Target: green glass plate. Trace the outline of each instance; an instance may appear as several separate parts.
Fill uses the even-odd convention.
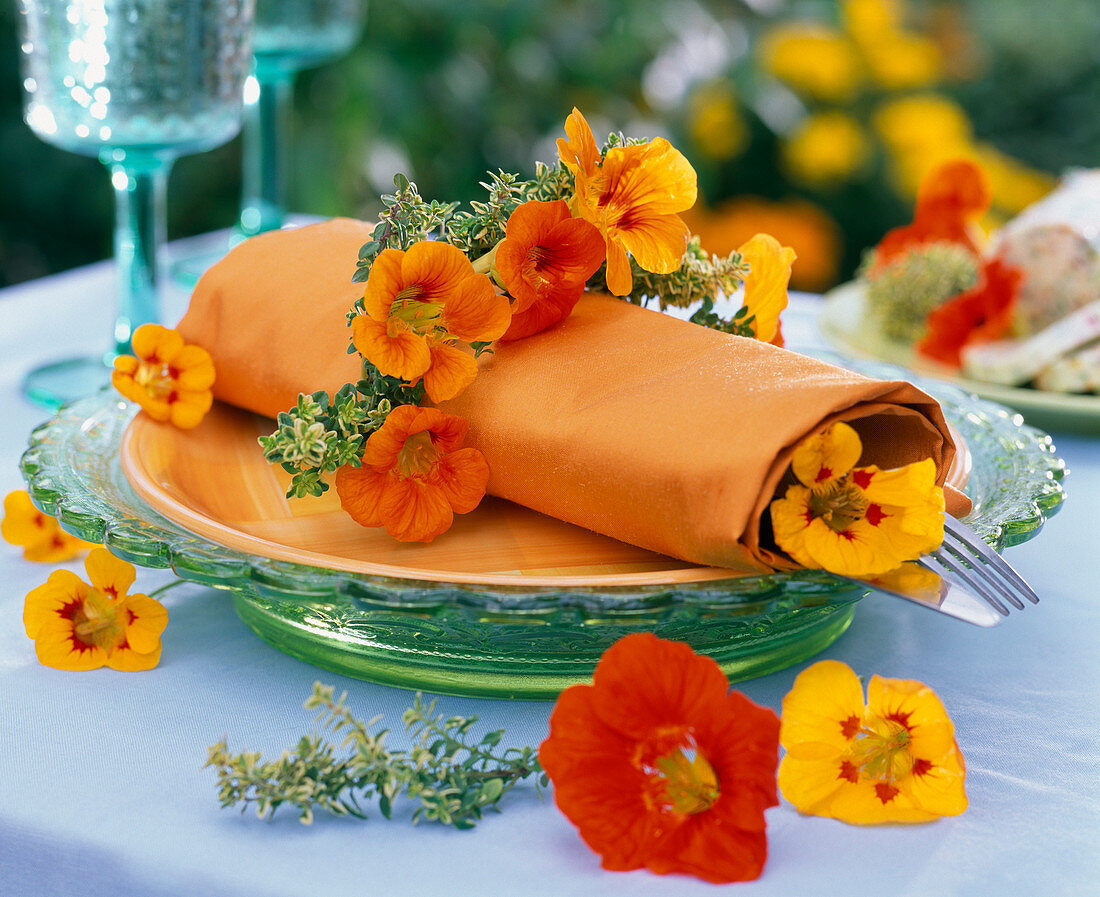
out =
[[[366,680],[442,693],[519,698],[550,698],[571,683],[588,680],[601,653],[620,636],[641,630],[685,642],[716,660],[733,680],[761,675],[794,664],[824,649],[846,629],[865,590],[820,571],[733,578],[692,584],[574,588],[453,584],[372,576],[282,562],[237,552],[200,537],[158,515],[134,493],[118,465],[120,440],[136,409],[108,390],[69,404],[33,433],[20,465],[34,504],[80,538],[105,544],[115,555],[147,568],[172,568],[181,578],[230,591],[238,614],[258,635],[282,651],[320,667]],[[997,549],[1031,539],[1062,503],[1064,467],[1047,435],[1023,424],[1018,415],[939,382],[917,382],[942,402],[946,415],[969,445],[974,466],[967,490],[975,505],[967,522]],[[876,376],[899,377],[898,368],[828,359]]]

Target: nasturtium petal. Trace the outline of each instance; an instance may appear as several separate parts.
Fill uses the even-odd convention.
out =
[[[396,328],[391,336],[387,324],[365,315],[357,315],[352,322],[353,342],[357,350],[383,374],[409,381],[415,380],[424,374],[431,362],[430,354],[426,340],[416,332],[400,327]]]
[[[84,565],[90,581],[94,587],[116,599],[124,598],[136,578],[136,570],[133,565],[116,557],[106,548],[98,547],[89,552]]]
[[[453,398],[463,392],[476,378],[478,370],[477,362],[471,353],[452,344],[429,340],[429,347],[431,363],[424,375],[424,386],[429,398],[436,403]]]
[[[628,228],[618,225],[609,231],[611,237],[620,240],[641,268],[654,273],[667,274],[679,269],[691,234],[687,226],[677,215],[661,215],[647,217],[632,224]]]
[[[384,249],[375,259],[371,266],[364,293],[363,304],[366,314],[372,319],[378,322],[386,322],[395,296],[407,285],[404,281],[402,273],[402,261],[404,257],[404,251],[395,249]]]
[[[468,513],[476,508],[485,494],[489,476],[489,466],[482,453],[476,448],[466,447],[449,452],[440,458],[436,470],[436,481],[455,513]]]
[[[816,663],[797,676],[791,689],[783,700],[783,712],[781,718],[780,742],[788,750],[801,742],[828,745],[838,750],[845,749],[856,736],[865,708],[862,684],[852,669],[845,664],[835,661],[827,660]]]
[[[422,240],[415,243],[406,251],[401,261],[402,286],[416,285],[422,287],[429,298],[449,300],[452,293],[469,277],[474,276],[473,267],[463,252],[451,244],[439,241]]]
[[[160,602],[143,594],[136,594],[128,597],[126,601],[126,609],[129,613],[129,621],[126,625],[126,640],[133,650],[141,654],[149,654],[159,649],[161,636],[168,623],[168,612]]]
[[[496,292],[490,279],[485,275],[471,273],[459,283],[449,295],[444,306],[441,320],[442,325],[449,335],[469,343],[476,342],[490,342],[500,337],[507,330],[511,317],[511,311],[507,297]]]
[[[792,455],[791,469],[800,482],[807,487],[823,486],[850,472],[858,462],[862,451],[862,443],[856,431],[847,423],[837,422],[823,431],[809,436],[796,447]]]
[[[756,337],[768,343],[774,339],[779,325],[779,315],[788,304],[788,288],[792,265],[796,257],[794,250],[789,247],[784,247],[773,237],[767,234],[757,234],[739,248],[739,252],[751,268],[744,282],[744,302],[753,318],[753,326]]]

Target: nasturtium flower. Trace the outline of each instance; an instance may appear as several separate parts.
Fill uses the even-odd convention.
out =
[[[119,355],[114,361],[111,384],[126,398],[137,403],[153,420],[169,422],[183,430],[196,427],[211,407],[213,400],[211,389],[215,379],[214,365],[208,351],[198,346],[185,344],[183,338],[174,330],[155,324],[145,324],[135,330],[130,341],[135,355]]]
[[[810,23],[795,22],[781,24],[770,29],[760,42],[758,52],[762,69],[804,95],[829,102],[845,103],[853,99],[862,87],[864,79],[864,70],[856,47],[850,38],[833,29]]]
[[[846,664],[829,660],[814,664],[800,674],[783,702],[780,740],[786,752],[778,769],[778,783],[783,796],[804,814],[825,816],[856,824],[929,821],[944,816],[961,814],[967,806],[964,759],[955,740],[953,724],[937,694],[920,682],[872,676],[865,704],[860,680]]]
[[[6,495],[3,504],[4,515],[0,525],[0,535],[7,543],[23,547],[23,557],[29,561],[55,563],[67,560],[92,547],[89,543],[69,534],[61,529],[56,519],[38,510],[33,504],[27,491],[17,490]]]
[[[509,340],[524,338],[549,327],[568,316],[579,299],[589,278],[598,270],[605,257],[604,241],[596,227],[590,222],[572,216],[567,203],[561,200],[552,202],[530,201],[519,206],[510,216],[506,225],[506,236],[497,249],[495,267],[513,301],[511,322],[502,339]]]
[[[743,303],[753,317],[752,325],[756,338],[766,342],[776,341],[779,330],[779,315],[788,304],[788,287],[793,263],[796,258],[795,251],[789,247],[784,247],[773,237],[767,234],[757,234],[739,248],[739,252],[750,269],[744,280],[744,296]]]
[[[881,470],[876,466],[856,467],[863,449],[855,429],[839,421],[820,433],[810,436],[795,449],[790,469],[799,482],[788,487],[784,496],[771,502],[770,513],[774,538],[780,549],[801,565],[850,576],[871,576],[883,574],[938,547],[943,540],[944,512],[943,490],[935,484],[935,463],[929,458],[892,470]]]
[[[630,257],[645,271],[666,274],[678,270],[690,236],[687,226],[677,213],[691,209],[697,198],[697,175],[686,158],[665,139],[658,138],[644,144],[612,147],[601,159],[588,123],[575,107],[565,125],[567,139],[557,141],[559,157],[575,177],[575,193],[572,205],[573,214],[592,222],[604,238],[607,266],[606,280],[609,291],[618,296],[627,296],[633,286]]]
[[[984,261],[978,283],[970,289],[950,299],[933,309],[927,317],[927,332],[917,345],[917,351],[921,354],[956,367],[961,365],[962,348],[968,344],[995,340],[1010,328],[1023,272],[996,259]]]
[[[427,395],[436,402],[452,398],[468,385],[474,360],[459,361],[454,353],[465,351],[457,343],[492,342],[507,330],[510,314],[508,299],[495,291],[488,277],[475,272],[471,263],[459,249],[443,242],[419,241],[406,250],[384,249],[372,264],[363,299],[364,313],[352,319],[352,339],[356,349],[385,375],[413,382],[424,376]]]
[[[607,650],[596,667],[592,685],[573,685],[562,693],[550,717],[550,735],[539,748],[539,760],[553,783],[555,802],[607,869],[623,871],[644,868],[659,874],[682,873],[716,883],[755,879],[762,869],[767,855],[764,810],[777,804],[775,776],[779,722],[775,714],[729,688],[728,680],[714,660],[695,654],[688,645],[641,633],[625,636]]]
[[[28,637],[34,639],[37,658],[44,665],[64,670],[84,671],[104,666],[123,671],[147,670],[157,666],[161,652],[160,637],[167,623],[167,611],[157,600],[143,594],[127,594],[135,579],[134,566],[117,558],[104,548],[98,547],[91,551],[85,561],[88,583],[69,570],[55,570],[45,583],[28,593],[25,600],[23,620]]]
[[[343,509],[358,523],[367,527],[382,527],[398,541],[429,542],[451,527],[455,513],[469,513],[479,504],[488,482],[489,468],[481,452],[471,447],[462,447],[469,426],[464,419],[430,407],[399,405],[388,414],[383,425],[367,439],[360,467],[344,466],[337,471],[336,487]]]
[[[888,231],[874,250],[875,267],[880,267],[913,246],[935,242],[949,242],[961,244],[976,253],[980,250],[981,234],[975,222],[990,208],[991,196],[987,179],[981,168],[967,159],[957,159],[945,163],[934,169],[921,181],[917,196],[913,223]]]

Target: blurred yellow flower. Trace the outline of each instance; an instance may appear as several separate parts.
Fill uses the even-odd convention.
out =
[[[782,145],[783,162],[794,180],[816,187],[847,181],[866,164],[872,153],[871,143],[860,123],[844,112],[830,111],[808,116]]]
[[[888,91],[901,91],[927,87],[938,81],[942,75],[940,51],[932,41],[920,36],[901,33],[892,33],[864,48],[864,58],[871,79]]]
[[[67,533],[61,529],[56,519],[39,511],[33,504],[27,491],[19,490],[8,493],[3,502],[4,515],[0,525],[0,536],[8,543],[23,547],[23,557],[29,561],[55,563],[67,560],[84,550],[91,548],[91,544]]]
[[[730,159],[742,152],[748,142],[748,130],[742,117],[733,86],[725,82],[716,82],[704,86],[694,92],[689,103],[689,131],[694,144],[703,155],[721,161]]]
[[[693,232],[699,235],[703,246],[713,254],[724,256],[736,250],[756,233],[762,231],[773,235],[780,243],[792,247],[798,256],[791,273],[791,288],[810,291],[820,291],[835,283],[840,252],[840,233],[835,221],[822,209],[808,201],[796,199],[775,202],[749,196],[732,199],[713,210],[697,208],[683,216]]]
[[[974,148],[975,159],[984,170],[989,180],[994,204],[998,210],[1010,216],[1018,213],[1044,196],[1053,189],[1058,180],[1051,175],[1032,168],[1006,155],[989,144],[977,144]]]
[[[872,116],[872,127],[880,137],[889,155],[890,175],[896,190],[904,197],[915,198],[920,183],[928,173],[950,159],[973,158],[972,128],[966,113],[957,103],[941,95],[924,93],[886,101],[877,107]]]
[[[759,58],[763,69],[795,90],[810,97],[831,102],[846,102],[855,98],[863,83],[863,67],[856,49],[849,39],[834,30],[811,23],[789,23],[772,28],[762,39],[759,50]]]

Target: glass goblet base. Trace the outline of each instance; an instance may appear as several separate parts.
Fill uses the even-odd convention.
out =
[[[112,366],[107,363],[107,356],[101,355],[69,359],[40,366],[27,373],[22,384],[22,394],[33,403],[54,411],[67,402],[96,392],[110,382]]]

